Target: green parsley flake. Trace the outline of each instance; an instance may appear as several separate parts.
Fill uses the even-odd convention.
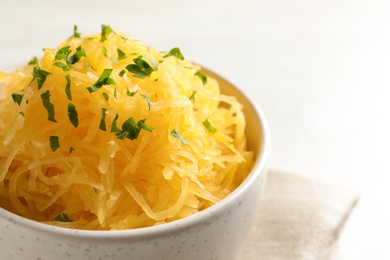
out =
[[[195,102],[195,94],[198,92],[194,90],[193,91],[190,97],[188,98],[193,102]]]
[[[117,51],[118,56],[118,60],[121,60],[126,58],[126,53],[122,51],[122,50],[118,48]]]
[[[104,70],[98,79],[91,87],[87,87],[87,88],[90,93],[98,91],[102,86],[107,85],[115,85],[115,81],[111,78],[110,79],[111,72],[112,74],[113,69],[104,69]]]
[[[103,54],[106,58],[107,56],[108,50],[104,45],[103,47]]]
[[[119,73],[119,76],[122,77],[124,76],[122,75],[124,75],[126,71],[125,70],[121,70]]]
[[[117,121],[119,117],[119,116],[117,113],[111,125],[111,132],[120,132],[120,130],[118,126],[117,125]]]
[[[105,108],[103,108],[101,109],[102,115],[100,122],[99,129],[103,131],[106,131],[106,125],[105,121],[106,115],[106,111],[107,109]]]
[[[23,95],[19,94],[17,94],[13,93],[12,96],[13,101],[18,104],[19,107],[23,98]]]
[[[55,56],[55,59],[58,60],[62,60],[67,58],[71,51],[70,48],[70,46],[65,46],[58,50]]]
[[[207,118],[206,120],[202,122],[206,129],[211,133],[216,133],[217,131],[217,129],[213,126],[211,124]]]
[[[103,96],[106,101],[109,100],[109,97],[107,93],[106,92],[102,92]]]
[[[189,142],[185,139],[174,129],[169,133],[176,138],[176,139],[185,144],[189,144]]]
[[[70,155],[75,149],[72,147],[70,147],[69,152]]]
[[[51,74],[50,72],[43,70],[38,67],[34,67],[33,71],[33,75],[37,80],[38,86],[38,90],[41,89],[43,85],[46,80],[46,77]]]
[[[71,101],[72,99],[71,91],[70,87],[71,83],[70,76],[69,74],[65,76],[67,83],[66,82],[65,92],[68,99],[69,100]]]
[[[56,216],[54,220],[56,221],[63,222],[72,222],[72,221],[68,215],[64,213],[59,214],[58,216]]]
[[[59,140],[58,136],[51,136],[49,137],[51,150],[54,152],[55,151],[60,147]]]
[[[139,91],[132,92],[127,89],[126,95],[130,97],[132,97]]]
[[[116,137],[119,139],[123,140],[126,138],[133,140],[137,139],[141,130],[142,129],[147,130],[145,131],[151,132],[155,129],[154,128],[146,124],[145,123],[146,118],[141,120],[136,123],[132,116],[130,118],[125,121],[122,125],[122,130],[119,129],[116,125],[116,121],[115,119],[115,125],[114,122],[113,121],[113,126],[111,132],[116,132]],[[114,128],[114,124],[115,126],[115,131],[113,131]]]
[[[50,102],[50,97],[51,95],[49,89],[41,94],[41,98],[43,103],[43,105],[46,109],[48,114],[48,120],[53,122],[57,122],[54,117],[55,115],[54,105]]]
[[[78,29],[77,25],[74,25],[73,33],[73,37],[76,38],[80,38],[81,36],[82,35],[78,32],[77,28]]]
[[[80,46],[76,48],[76,52],[70,57],[67,59],[67,63],[74,64],[78,62],[81,58],[82,57],[86,57],[86,53],[85,50],[83,50],[82,51],[81,46]]]
[[[109,34],[114,32],[112,28],[110,26],[106,25],[102,24],[104,25],[101,25],[101,29],[102,28],[100,41],[103,42],[107,39],[107,37]]]
[[[172,49],[163,57],[165,58],[171,56],[173,56],[181,60],[184,60],[184,57],[181,52],[179,48],[176,47]]]
[[[138,127],[143,129],[149,132],[151,132],[155,129],[154,128],[144,123],[146,119],[142,119],[144,120],[140,120],[137,124]]]
[[[68,115],[69,119],[73,126],[77,128],[79,124],[78,113],[76,109],[74,104],[70,103],[68,103]]]
[[[151,101],[147,95],[142,95],[142,94],[140,95],[144,98],[148,105],[148,110],[150,110],[151,106]]]
[[[129,72],[133,73],[133,76],[142,79],[148,76],[150,76],[153,71],[157,70],[157,68],[154,68],[149,65],[143,58],[142,60],[142,56],[140,56],[138,57],[133,59],[134,63],[135,64],[129,64],[126,68]]]
[[[39,67],[39,63],[37,58],[35,55],[28,63],[28,65],[34,65],[38,67]]]
[[[201,80],[204,86],[205,85],[207,84],[207,76],[201,72],[199,71],[194,74],[199,77]]]

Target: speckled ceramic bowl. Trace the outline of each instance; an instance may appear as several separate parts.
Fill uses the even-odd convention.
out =
[[[193,216],[163,225],[123,231],[88,231],[60,228],[32,221],[0,209],[0,259],[35,260],[53,260],[70,259],[74,260],[123,259],[148,259],[152,260],[161,259],[173,260],[178,259],[182,260],[233,259],[239,252],[256,215],[259,202],[266,178],[267,162],[270,155],[270,135],[263,114],[235,87],[214,73],[205,71],[219,80],[222,93],[235,96],[243,103],[247,122],[247,130],[248,144],[256,153],[256,163],[252,171],[245,181],[231,194],[219,203]]]

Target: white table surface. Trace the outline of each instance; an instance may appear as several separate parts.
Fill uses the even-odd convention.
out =
[[[334,258],[343,260],[368,259],[390,259],[390,209],[389,205],[390,155],[390,2],[385,0],[295,0],[251,1],[247,0],[181,1],[177,0],[155,1],[144,1],[124,0],[120,1],[76,0],[59,1],[41,0],[0,0],[0,68],[5,68],[28,61],[33,55],[39,55],[43,47],[54,47],[73,33],[73,25],[77,24],[80,32],[84,35],[100,32],[100,24],[107,24],[114,28],[129,32],[133,37],[164,51],[178,46],[186,57],[220,73],[238,86],[258,103],[268,118],[273,138],[273,154],[271,166],[294,170],[306,175],[337,183],[361,191],[361,200],[343,232]]]

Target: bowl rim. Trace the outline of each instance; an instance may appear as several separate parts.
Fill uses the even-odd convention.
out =
[[[88,230],[60,227],[40,222],[25,218],[7,210],[0,208],[0,219],[5,219],[15,225],[19,225],[37,231],[44,233],[50,233],[57,236],[72,237],[94,239],[112,239],[135,238],[139,239],[165,235],[168,233],[173,233],[206,222],[211,217],[217,215],[232,203],[252,184],[259,175],[266,173],[271,153],[271,137],[269,127],[263,112],[255,102],[239,88],[215,72],[202,66],[202,70],[208,74],[232,88],[239,96],[238,100],[243,99],[253,111],[260,123],[261,129],[257,130],[261,132],[262,141],[256,155],[256,161],[251,171],[245,179],[234,191],[217,203],[195,214],[182,219],[177,220],[159,225],[131,229],[121,230]]]

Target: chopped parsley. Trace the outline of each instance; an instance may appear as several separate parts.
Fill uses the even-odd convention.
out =
[[[102,24],[101,27],[102,31],[101,32],[101,36],[100,41],[103,42],[107,39],[107,37],[110,33],[114,32],[112,28],[110,26]]]
[[[38,67],[39,67],[39,63],[37,58],[35,55],[28,63],[28,65],[34,65]]]
[[[102,92],[103,96],[106,101],[109,100],[109,97],[107,93],[106,92]]]
[[[76,51],[73,55],[69,57],[70,52],[71,54],[70,46],[66,46],[58,50],[55,56],[55,60],[61,60],[52,64],[64,70],[65,71],[69,71],[72,67],[72,65],[79,61],[82,57],[86,57],[86,55],[85,51],[81,49],[81,46],[77,47]],[[62,59],[65,63],[60,62]]]
[[[71,83],[70,76],[69,74],[65,76],[67,83],[66,82],[65,92],[67,96],[68,100],[70,100],[71,102],[72,98],[70,86]]]
[[[64,213],[63,213],[59,214],[59,215],[55,217],[55,221],[64,222],[72,222],[72,221],[68,215]]]
[[[98,79],[92,86],[88,87],[87,88],[90,93],[98,91],[102,86],[107,85],[111,85],[109,84],[115,85],[115,81],[111,78],[110,79],[111,72],[112,74],[113,69],[104,69],[104,70]]]
[[[217,129],[213,126],[212,125],[207,118],[206,120],[202,122],[206,129],[211,133],[216,133],[217,131]]]
[[[12,96],[13,101],[18,104],[19,107],[23,98],[23,95],[19,94],[17,94],[13,93]]]
[[[55,59],[58,60],[67,59],[69,54],[70,54],[71,50],[70,51],[70,46],[65,46],[58,50],[55,56]]]
[[[151,101],[147,95],[142,95],[142,94],[140,95],[144,98],[148,105],[148,110],[150,110],[151,106]]]
[[[135,64],[129,64],[126,68],[129,72],[133,73],[133,76],[142,79],[148,76],[150,76],[153,71],[157,70],[157,69],[154,65],[153,67],[148,64],[143,58],[142,60],[142,56],[140,56],[138,57],[133,59],[134,63]]]
[[[43,70],[38,67],[34,67],[33,71],[33,75],[37,80],[38,86],[38,90],[42,88],[43,84],[46,80],[46,77],[51,74],[50,72]]]
[[[118,115],[117,115],[113,122],[111,132],[116,132],[116,137],[119,139],[123,140],[126,138],[132,140],[133,140],[137,139],[141,130],[142,129],[147,130],[145,131],[151,132],[155,129],[154,128],[144,123],[146,119],[144,119],[140,120],[136,123],[133,117],[131,117],[125,121],[122,125],[122,129],[121,130],[117,127],[116,122]]]
[[[169,133],[176,138],[176,139],[185,144],[189,144],[189,142],[185,139],[174,129]]]
[[[78,32],[77,28],[78,29],[77,25],[74,25],[73,33],[73,37],[76,38],[80,38],[81,36],[82,35]]]
[[[57,122],[55,119],[55,113],[54,106],[50,101],[50,97],[51,95],[49,89],[41,94],[41,97],[43,105],[46,109],[48,114],[48,120],[53,122]]]
[[[50,143],[50,147],[53,152],[57,150],[60,147],[59,140],[58,136],[51,136],[49,137]]]
[[[107,109],[105,108],[103,108],[101,109],[102,115],[100,122],[99,129],[103,131],[106,131],[106,122],[105,124],[106,111]]]
[[[195,102],[195,96],[197,92],[198,91],[193,90],[193,91],[190,97],[188,98],[193,102]]]
[[[122,77],[124,76],[122,75],[124,75],[126,71],[125,70],[121,70],[119,73],[119,76]]]
[[[71,64],[74,64],[78,62],[79,61],[81,57],[86,57],[86,53],[84,49],[83,51],[81,48],[81,46],[80,46],[76,48],[76,52],[70,57],[66,60]]]
[[[132,92],[127,89],[126,95],[130,97],[132,97],[139,91]]]
[[[181,52],[179,48],[176,47],[172,49],[165,55],[164,54],[164,58],[171,56],[175,56],[177,58],[181,60],[184,60],[184,57]]]
[[[106,58],[107,56],[108,50],[104,45],[103,47],[103,54]]]
[[[117,113],[111,125],[111,132],[119,132],[120,130],[118,126],[117,125],[117,120],[119,117],[119,116]]]
[[[200,78],[204,86],[205,85],[207,84],[207,76],[201,72],[199,71],[198,71],[194,74]]]
[[[78,113],[76,109],[74,104],[70,103],[68,103],[68,115],[69,119],[73,126],[77,128],[79,124]]]
[[[122,50],[118,48],[117,51],[118,56],[118,60],[121,60],[126,58],[126,53],[122,51]]]

